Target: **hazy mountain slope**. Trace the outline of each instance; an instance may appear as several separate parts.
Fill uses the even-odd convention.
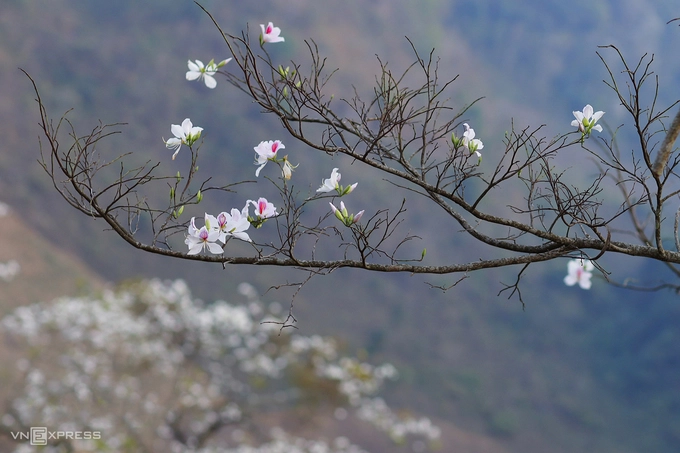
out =
[[[61,248],[58,242],[47,240],[33,230],[30,224],[24,222],[17,211],[11,208],[8,214],[0,217],[0,262],[16,261],[20,267],[18,273],[9,281],[0,280],[0,316],[19,306],[44,300],[49,300],[64,295],[77,295],[101,289],[105,281],[72,253]]]

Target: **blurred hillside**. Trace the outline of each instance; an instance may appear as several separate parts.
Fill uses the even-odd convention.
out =
[[[59,244],[45,239],[29,225],[23,222],[18,212],[11,208],[8,212],[0,216],[1,231],[0,236],[0,263],[4,264],[13,261],[18,263],[18,272],[6,281],[0,280],[0,317],[17,307],[42,300],[48,300],[65,294],[78,295],[91,293],[104,287],[105,281],[72,253],[61,249]]]
[[[445,294],[423,283],[452,284],[457,278],[370,275],[344,270],[310,281],[295,301],[302,329],[345,337],[348,347],[397,363],[404,376],[391,395],[396,402],[452,421],[466,429],[495,436],[509,451],[535,452],[620,451],[673,451],[680,439],[680,361],[674,345],[680,338],[680,322],[675,293],[633,293],[608,287],[599,279],[589,293],[561,285],[566,263],[551,263],[526,275],[522,292],[528,306],[496,296],[503,284],[513,281],[513,270],[475,274]],[[347,182],[359,181],[366,205],[394,207],[389,186],[343,161],[328,162],[287,141],[275,119],[263,116],[222,80],[214,92],[184,79],[187,59],[219,60],[227,56],[224,44],[211,22],[191,1],[161,2],[55,0],[48,3],[7,0],[0,16],[0,114],[4,136],[0,156],[0,187],[22,221],[86,262],[91,269],[113,281],[136,276],[185,277],[196,294],[206,299],[227,298],[241,280],[251,282],[264,292],[273,284],[304,279],[304,274],[272,269],[221,268],[200,263],[170,262],[136,252],[97,222],[73,211],[59,198],[37,163],[37,110],[29,83],[16,68],[20,66],[34,76],[50,114],[56,117],[73,107],[69,118],[82,134],[101,122],[126,122],[121,134],[102,143],[99,150],[113,156],[134,150],[136,162],[157,161],[169,175],[185,164],[186,152],[173,162],[160,137],[168,138],[171,126],[188,116],[206,130],[202,168],[213,169],[222,182],[242,179],[244,168],[252,172],[252,147],[264,138],[282,138],[293,161],[305,160],[305,175],[324,175],[341,162]],[[299,0],[285,2],[203,3],[226,30],[236,33],[248,24],[254,39],[261,23],[271,20],[283,29],[287,44],[270,50],[281,60],[307,61],[303,39],[314,38],[332,68],[340,67],[332,85],[339,98],[371,87],[378,68],[375,53],[394,68],[404,70],[414,57],[404,36],[410,36],[420,53],[436,47],[443,75],[461,75],[451,94],[454,105],[463,105],[482,95],[486,98],[469,115],[489,154],[497,150],[512,116],[520,124],[548,124],[548,131],[563,131],[572,119],[571,112],[589,103],[605,111],[613,127],[623,120],[616,99],[600,80],[607,74],[595,53],[598,44],[617,44],[634,63],[645,52],[657,53],[661,103],[667,104],[680,97],[680,62],[673,58],[680,34],[677,26],[664,24],[676,14],[667,2],[634,0],[593,2],[523,1],[353,1],[330,3]],[[421,236],[432,260],[469,250],[469,245],[452,238],[450,244],[440,243],[440,219],[418,204],[409,211],[414,223],[406,226]],[[662,266],[604,256],[602,262],[618,282],[630,277],[651,284],[668,277]],[[234,205],[251,196],[246,188],[224,199],[205,202]],[[268,293],[287,304],[294,289]],[[27,300],[40,295],[26,292]]]

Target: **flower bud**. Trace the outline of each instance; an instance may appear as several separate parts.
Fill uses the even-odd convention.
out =
[[[452,133],[451,138],[454,148],[458,148],[463,145],[463,140],[457,137],[456,137],[455,133]]]
[[[344,204],[345,203],[341,201],[340,205],[340,210],[343,216],[343,218],[347,218],[348,214],[349,214],[347,209],[346,208]]]

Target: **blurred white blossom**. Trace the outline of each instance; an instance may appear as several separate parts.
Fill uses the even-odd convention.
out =
[[[2,416],[1,423],[10,430],[25,426],[47,426],[56,430],[99,430],[105,434],[97,443],[75,442],[72,447],[81,452],[137,448],[140,442],[155,451],[206,453],[216,452],[357,453],[364,451],[344,436],[331,441],[301,439],[280,430],[272,431],[270,440],[258,445],[249,445],[253,438],[247,417],[264,409],[270,410],[276,405],[285,409],[309,388],[291,387],[290,372],[296,370],[314,379],[333,383],[349,405],[335,409],[336,418],[346,418],[351,411],[397,441],[412,435],[426,443],[438,438],[440,432],[426,419],[403,418],[395,415],[383,401],[375,396],[386,380],[397,378],[397,370],[390,364],[376,366],[353,358],[340,356],[334,339],[317,336],[290,335],[277,324],[262,324],[261,320],[282,321],[277,315],[282,311],[278,303],[269,304],[271,310],[257,298],[258,292],[249,284],[240,284],[237,291],[248,298],[246,305],[234,305],[221,300],[208,304],[192,297],[186,284],[180,280],[169,282],[152,280],[128,284],[117,291],[106,290],[92,297],[67,298],[17,308],[0,322],[0,328],[18,343],[22,341],[35,352],[30,359],[22,358],[15,369],[23,376],[23,388],[10,403],[12,416]],[[239,430],[232,438],[237,445],[212,447],[210,436],[222,427]],[[37,448],[21,444],[15,451],[37,452]]]

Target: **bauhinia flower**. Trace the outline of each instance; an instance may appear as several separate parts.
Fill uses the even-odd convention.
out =
[[[479,150],[483,149],[484,146],[481,140],[475,138],[475,131],[466,123],[464,123],[465,132],[463,134],[462,138],[458,138],[455,134],[452,134],[452,141],[455,147],[457,148],[462,146],[468,150],[470,154],[475,154],[478,158],[478,166],[482,160],[482,156]]]
[[[475,138],[475,134],[474,130],[466,123],[463,124],[465,131],[463,137],[463,145],[472,153],[476,154],[479,160],[479,163],[481,163],[482,156],[479,150],[483,149],[483,144],[481,140]]]
[[[283,149],[286,147],[278,140],[273,141],[263,141],[256,147],[253,148],[257,154],[255,164],[259,166],[255,173],[256,177],[259,176],[260,171],[266,164],[269,160],[276,161],[277,152],[281,149]]]
[[[249,200],[248,199],[248,203],[253,205],[255,209],[255,215],[261,219],[264,219],[278,215],[275,206],[265,198],[261,197],[257,201]]]
[[[283,159],[282,168],[282,177],[287,180],[290,180],[292,176],[292,172],[296,167],[297,169],[297,165],[292,165],[288,159],[288,158],[287,154]]]
[[[168,140],[169,141],[164,141],[167,148],[176,150],[171,158],[174,160],[182,144],[184,144],[191,147],[195,141],[200,138],[203,128],[194,126],[189,118],[186,118],[181,125],[171,125],[171,131],[175,137]]]
[[[564,283],[569,286],[574,286],[577,282],[582,289],[590,289],[592,284],[591,279],[594,266],[590,260],[578,259],[573,259],[568,262],[568,274],[564,279]]]
[[[249,236],[245,231],[250,227],[249,214],[249,203],[247,203],[241,212],[237,208],[232,208],[225,227],[227,234],[244,241],[252,242]]]
[[[223,253],[223,249],[216,242],[219,237],[219,231],[210,227],[209,223],[199,229],[196,228],[195,223],[195,217],[192,217],[188,230],[188,235],[186,236],[185,243],[189,248],[188,255],[194,255],[199,253],[207,247],[210,252],[214,254],[219,254]],[[206,219],[209,217],[206,213]]]
[[[346,187],[341,186],[339,182],[341,178],[341,174],[338,172],[338,168],[333,168],[330,178],[322,180],[322,186],[317,189],[316,193],[325,193],[330,192],[335,190],[338,194],[340,196],[346,195],[354,190],[358,184],[358,182]]]
[[[260,44],[271,43],[282,42],[286,40],[280,36],[281,30],[279,27],[274,27],[272,22],[269,22],[267,26],[260,24],[262,32],[260,36]]]
[[[333,203],[329,203],[335,216],[346,226],[349,227],[353,224],[357,223],[364,214],[364,209],[356,214],[350,214],[346,208],[342,200],[340,204],[340,209],[336,208]]]
[[[206,66],[199,60],[195,60],[195,62],[188,60],[188,66],[189,70],[186,74],[186,79],[190,81],[203,79],[206,86],[211,89],[215,88],[217,83],[214,77],[218,70],[220,68],[228,63],[233,58],[228,58],[216,64],[213,58]]]
[[[225,243],[226,241],[226,236],[229,234],[227,224],[230,219],[230,215],[226,212],[222,212],[216,217],[213,216],[206,213],[205,218],[205,223],[211,228],[218,231],[218,241]]]
[[[594,112],[593,107],[589,104],[583,107],[583,111],[573,111],[573,114],[576,119],[571,122],[571,125],[578,128],[578,130],[582,133],[582,137],[587,137],[594,130],[602,133],[602,126],[595,123],[606,113],[602,111]]]

